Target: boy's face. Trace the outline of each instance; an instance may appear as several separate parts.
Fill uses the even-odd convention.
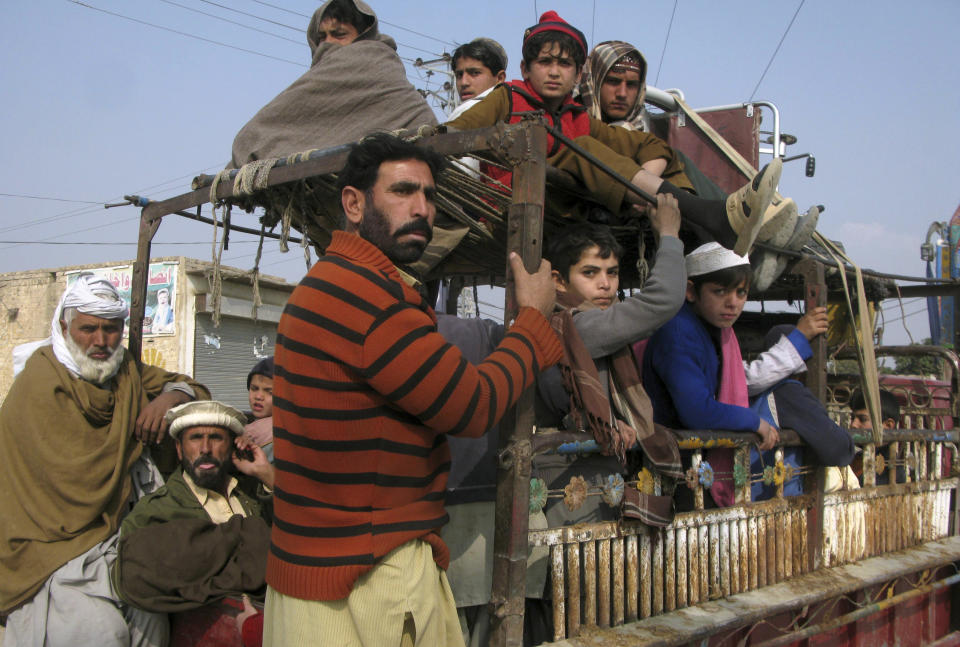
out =
[[[456,88],[461,101],[465,101],[474,97],[501,82],[505,80],[505,71],[501,70],[498,74],[493,74],[489,68],[480,61],[474,58],[463,56],[457,59],[454,69]]]
[[[553,275],[557,292],[569,294],[580,301],[587,301],[597,307],[604,309],[612,305],[616,297],[619,284],[619,261],[612,253],[606,258],[600,257],[598,246],[593,246],[582,252],[577,263],[571,266],[568,273],[569,279],[565,280],[559,271],[554,270]]]
[[[872,419],[868,409],[862,409],[854,410],[851,412],[850,429],[872,429]],[[883,429],[893,429],[897,423],[891,418],[887,418],[883,424]]]
[[[619,69],[615,67],[607,74],[602,83],[599,92],[599,100],[602,117],[605,122],[611,122],[625,119],[635,104],[639,95],[641,85],[639,72],[632,70]]]
[[[273,395],[272,391],[273,383],[273,379],[259,374],[256,374],[251,377],[248,393],[249,402],[254,419],[266,418],[272,416],[273,400]]]
[[[706,282],[702,284],[698,293],[692,281],[688,281],[686,294],[686,298],[691,304],[696,314],[710,324],[718,328],[730,328],[739,317],[747,300],[748,292],[748,287],[746,279],[736,286],[732,287],[726,287],[716,282]]]
[[[530,62],[529,67],[525,62],[521,62],[521,70],[524,80],[528,82],[542,99],[553,107],[559,107],[565,97],[570,94],[575,86],[579,82],[580,72],[571,54],[563,51],[559,43],[549,43],[544,45],[537,57]]]

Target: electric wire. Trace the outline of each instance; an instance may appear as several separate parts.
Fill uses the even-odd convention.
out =
[[[806,0],[801,0],[795,12],[783,34],[778,44],[759,79],[753,91],[750,96],[748,101],[752,101],[754,97],[778,53],[785,39],[796,19]]]
[[[303,33],[305,30],[301,28],[289,25],[240,10],[209,0],[199,0],[200,2],[221,8],[225,10],[256,19],[299,32]]]
[[[102,204],[101,202],[95,201],[71,199],[67,199],[55,197],[30,195],[26,194],[10,193],[0,193],[0,197],[7,197],[29,199],[74,203],[91,204]]]
[[[209,17],[250,30],[277,38],[289,42],[299,45],[303,45],[303,41],[290,38],[251,26],[220,16],[180,4],[171,0],[160,0],[161,2]]]
[[[654,83],[655,87],[658,83],[660,74],[664,60],[667,47],[669,41],[678,4],[678,0],[674,0],[674,4],[671,15],[661,54],[656,77]]]
[[[244,48],[174,29],[108,10],[96,7],[80,0],[66,0],[69,2],[92,10],[140,24],[204,42],[282,62],[289,63],[303,67],[310,67],[302,62],[275,56],[254,50]]]

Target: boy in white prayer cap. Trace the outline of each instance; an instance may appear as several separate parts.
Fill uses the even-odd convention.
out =
[[[685,260],[688,279],[685,303],[677,315],[652,337],[643,352],[643,382],[654,406],[654,421],[672,428],[756,432],[761,436],[760,451],[771,449],[779,440],[777,429],[749,407],[749,395],[758,393],[803,368],[804,361],[813,354],[808,341],[827,329],[826,308],[813,308],[800,319],[795,330],[781,339],[751,364],[743,362],[738,342],[732,327],[742,312],[748,295],[752,274],[748,259],[713,242],[697,247]],[[727,479],[715,478],[711,494],[719,505],[733,504],[733,484]]]

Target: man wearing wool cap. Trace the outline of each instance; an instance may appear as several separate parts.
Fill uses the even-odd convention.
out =
[[[160,485],[160,477],[140,443],[158,443],[167,430],[164,416],[169,409],[188,400],[209,398],[208,390],[188,377],[147,365],[140,366],[121,344],[128,308],[110,282],[85,273],[66,289],[51,319],[51,337],[33,350],[0,408],[0,519],[0,612],[7,616],[4,645],[164,645],[167,634],[165,618],[120,604],[109,585],[108,569],[115,557],[117,530],[132,501]]]
[[[245,644],[259,644],[263,618],[245,594],[262,593],[266,564],[268,531],[265,524],[253,518],[269,519],[267,502],[274,482],[274,469],[263,450],[244,435],[245,415],[236,409],[218,401],[193,401],[174,407],[165,416],[182,465],[168,479],[164,486],[141,499],[122,523],[121,532],[126,544],[121,550],[118,564],[124,577],[114,573],[115,586],[125,598],[146,609],[163,610],[180,589],[206,590],[213,599],[220,594],[243,595],[244,610],[235,621],[229,613],[229,624],[236,624]],[[174,523],[201,521],[227,525],[236,514],[254,524],[224,527],[217,536],[225,538],[240,536],[239,546],[256,544],[262,536],[263,550],[252,555],[224,549],[206,550],[204,545],[188,544],[192,532],[186,529],[178,535]],[[260,483],[255,497],[244,491],[230,468],[232,464],[239,472],[256,479]],[[243,588],[218,589],[232,572],[232,564],[246,575],[236,580],[246,583]],[[214,606],[203,605],[194,617],[209,619],[223,613]],[[156,524],[164,524],[163,531],[184,541],[158,542]],[[160,596],[156,595],[156,583],[171,589]],[[150,554],[148,563],[136,559],[137,554]],[[145,580],[153,584],[145,588],[137,584]],[[219,556],[225,566],[215,568]],[[135,556],[131,567],[129,558],[132,550]],[[244,458],[242,450],[249,450],[250,454]],[[185,572],[194,574],[180,579]],[[142,534],[136,531],[151,527]]]

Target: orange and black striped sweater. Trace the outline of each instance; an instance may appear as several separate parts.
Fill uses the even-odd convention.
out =
[[[278,592],[302,599],[329,600],[347,598],[357,578],[368,571],[392,549],[419,537],[431,544],[436,562],[446,569],[450,554],[437,532],[448,520],[444,507],[444,494],[451,461],[445,433],[478,437],[493,426],[541,370],[560,360],[562,347],[546,319],[535,309],[523,308],[501,344],[481,365],[473,366],[436,331],[435,314],[416,291],[403,283],[395,267],[376,247],[356,235],[336,231],[326,252],[292,293],[279,325],[275,353],[274,408],[275,463],[274,518],[266,581]]]

